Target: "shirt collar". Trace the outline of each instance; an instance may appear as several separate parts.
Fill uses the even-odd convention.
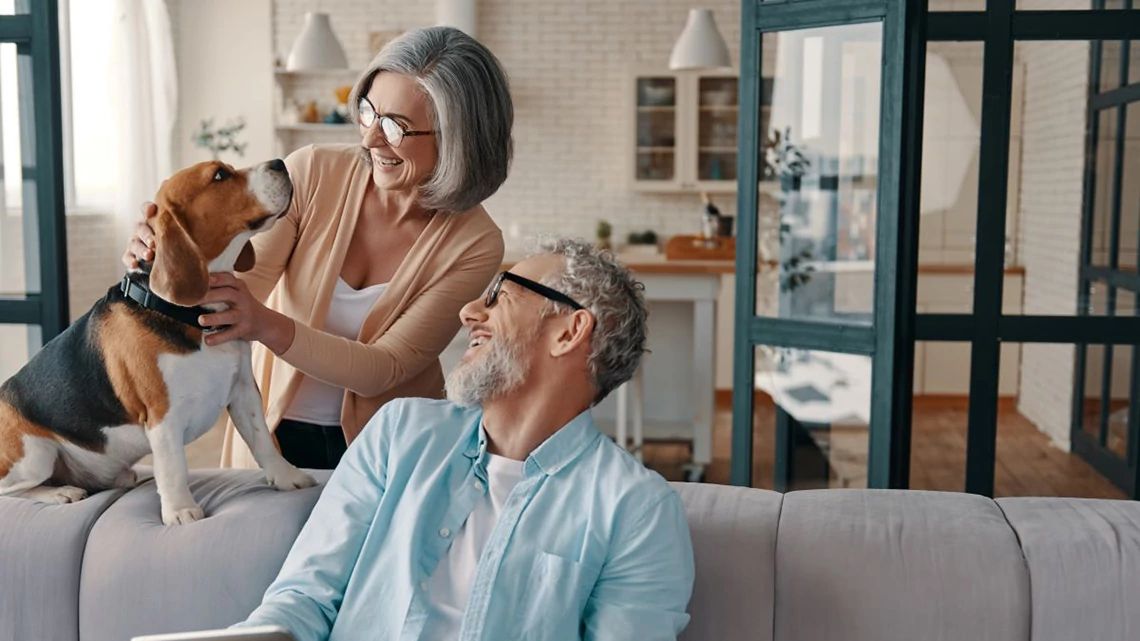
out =
[[[587,409],[578,415],[539,445],[527,458],[525,468],[528,472],[533,465],[547,475],[556,474],[585,450],[600,434],[595,425],[591,412]],[[481,411],[473,426],[464,455],[476,462],[484,460],[487,447],[487,437],[483,422],[483,416]]]

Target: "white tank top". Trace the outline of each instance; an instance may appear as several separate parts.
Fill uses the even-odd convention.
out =
[[[352,289],[343,279],[338,277],[328,311],[324,331],[353,340],[357,339],[364,321],[373,305],[387,288],[387,283],[369,286],[359,290]],[[284,414],[284,418],[321,425],[339,425],[344,389],[304,375],[301,383],[288,409]]]

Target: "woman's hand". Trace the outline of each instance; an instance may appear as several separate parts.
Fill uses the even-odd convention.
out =
[[[250,293],[246,284],[231,273],[212,273],[209,278],[210,290],[199,304],[226,303],[229,309],[200,316],[199,323],[206,327],[229,326],[225,329],[205,336],[206,345],[214,346],[238,339],[261,342],[277,354],[284,353],[291,345],[296,331],[292,319],[268,308],[255,299]]]
[[[137,225],[134,233],[128,242],[128,246],[121,259],[123,264],[130,270],[138,270],[140,261],[153,262],[155,256],[154,252],[155,244],[154,232],[146,221],[153,217],[156,211],[156,205],[151,202],[145,202],[142,208],[143,218]]]

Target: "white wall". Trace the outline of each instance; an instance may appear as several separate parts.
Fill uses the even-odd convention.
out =
[[[238,117],[245,118],[246,126],[239,140],[248,144],[243,158],[228,152],[221,159],[240,167],[271,158],[276,154],[272,123],[274,82],[273,75],[272,0],[168,0],[173,26],[179,82],[179,117],[174,140],[175,168],[210,159],[210,152],[192,145],[191,136],[203,119],[214,117],[216,124],[223,124]]]
[[[515,157],[509,180],[488,203],[489,211],[507,235],[509,246],[520,247],[525,235],[546,232],[592,237],[597,219],[609,219],[619,240],[630,231],[652,228],[664,234],[693,233],[698,229],[700,200],[696,195],[658,195],[634,193],[626,181],[625,161],[629,156],[622,127],[628,120],[626,94],[632,67],[654,64],[665,68],[671,48],[685,21],[690,1],[586,0],[575,2],[526,2],[519,0],[477,0],[477,35],[500,58],[510,78],[515,105]],[[327,12],[353,66],[362,66],[370,59],[368,32],[385,29],[402,29],[435,24],[435,3],[386,0],[327,0],[319,10]],[[284,57],[312,5],[302,0],[274,0],[275,50]],[[704,4],[711,8],[736,64],[739,41],[739,1],[717,0]],[[716,201],[725,213],[735,212],[735,197],[724,195]]]

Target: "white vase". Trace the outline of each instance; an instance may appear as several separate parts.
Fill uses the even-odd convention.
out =
[[[332,30],[328,13],[308,12],[305,17],[305,22],[301,32],[295,41],[286,61],[286,69],[292,71],[322,69],[342,69],[348,66],[346,55],[343,48]]]

